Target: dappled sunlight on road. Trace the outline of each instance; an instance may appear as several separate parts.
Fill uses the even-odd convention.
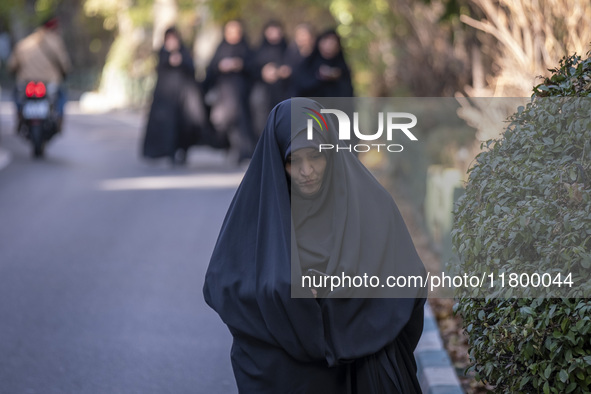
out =
[[[142,190],[184,189],[212,189],[235,188],[240,184],[244,173],[240,172],[236,173],[214,173],[193,175],[177,176],[160,176],[140,177],[109,179],[103,180],[97,184],[97,189],[103,191]]]

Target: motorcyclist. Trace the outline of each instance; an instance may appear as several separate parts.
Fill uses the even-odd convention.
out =
[[[41,81],[47,83],[54,83],[59,86],[56,106],[57,116],[57,133],[61,130],[66,97],[65,89],[63,82],[71,67],[71,63],[63,41],[58,32],[59,23],[57,17],[51,17],[32,33],[17,43],[8,61],[8,69],[16,75],[17,86],[32,81]],[[19,116],[17,130],[21,127],[21,104],[15,87],[15,100]]]

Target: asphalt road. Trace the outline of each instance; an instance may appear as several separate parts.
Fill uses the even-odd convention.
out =
[[[0,106],[0,145],[12,155],[12,162],[0,172],[0,394],[39,393],[125,393],[196,393],[236,393],[229,356],[231,338],[221,319],[203,302],[202,289],[205,270],[225,213],[242,173],[230,168],[222,154],[204,149],[193,151],[188,168],[172,168],[165,163],[147,164],[137,157],[143,119],[141,114],[124,112],[96,115],[80,114],[73,105],[69,107],[63,134],[48,146],[45,160],[31,160],[29,145],[13,134],[13,116],[11,103],[2,102]]]

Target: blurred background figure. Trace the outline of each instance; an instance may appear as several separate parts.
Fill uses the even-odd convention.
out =
[[[188,147],[197,143],[196,128],[204,123],[205,113],[194,76],[195,69],[191,55],[183,44],[179,32],[172,26],[165,33],[164,43],[159,53],[159,59],[157,69],[157,80],[153,95],[153,99],[149,114],[143,146],[143,156],[149,158],[168,157],[173,164],[185,164]],[[188,97],[193,105],[188,105]]]
[[[11,38],[9,33],[6,29],[5,24],[0,19],[0,68],[5,66],[9,58],[11,51]]]
[[[317,39],[315,49],[306,62],[308,76],[300,80],[300,95],[310,97],[353,97],[353,89],[350,70],[348,65],[345,60],[341,44],[340,38],[334,29],[330,29],[321,34]]]
[[[216,131],[229,140],[231,157],[239,164],[250,158],[252,154],[256,140],[252,131],[251,120],[248,105],[248,100],[250,89],[249,62],[251,55],[251,51],[246,40],[242,23],[237,20],[231,20],[225,24],[223,31],[223,40],[219,45],[206,71],[206,77],[203,83],[207,104],[211,106],[210,111],[210,120]]]
[[[295,97],[302,96],[301,87],[306,85],[305,79],[309,77],[305,69],[307,64],[307,60],[311,55],[315,47],[315,35],[313,27],[307,23],[302,23],[296,26],[294,34],[294,40],[289,46],[286,53],[285,60],[286,65],[289,66],[292,71],[288,81],[288,97]]]
[[[268,115],[275,105],[287,98],[288,89],[287,80],[290,77],[292,70],[290,66],[285,64],[285,58],[287,47],[287,43],[282,25],[277,21],[270,21],[264,26],[262,40],[260,46],[255,53],[253,57],[252,74],[254,81],[250,98],[250,105],[255,135],[258,136],[263,131]]]
[[[32,33],[17,43],[8,61],[8,69],[16,75],[16,84],[14,92],[14,98],[17,108],[17,133],[20,129],[22,124],[22,104],[19,93],[19,88],[31,81],[42,82],[46,84],[57,84],[58,90],[56,107],[57,115],[57,132],[61,131],[64,109],[66,101],[66,90],[63,83],[66,76],[70,71],[71,63],[63,41],[58,31],[60,21],[55,17],[51,17]]]
[[[303,77],[299,78],[299,87],[301,96],[306,97],[353,97],[353,89],[351,72],[344,56],[340,37],[334,29],[329,29],[318,36],[314,50],[310,56],[305,60],[302,72]],[[350,100],[345,102],[341,102],[339,106],[341,110],[347,113],[351,120],[354,110],[354,105]],[[359,140],[356,135],[352,135],[349,144],[356,145]],[[357,156],[357,151],[353,153]]]

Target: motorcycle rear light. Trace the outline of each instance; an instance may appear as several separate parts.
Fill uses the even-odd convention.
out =
[[[26,86],[25,92],[27,97],[33,97],[35,93],[36,83],[34,82],[29,82]]]
[[[46,93],[46,88],[44,83],[40,82],[36,84],[35,89],[35,95],[40,98],[44,97]]]
[[[35,97],[41,98],[45,96],[46,94],[46,89],[45,84],[41,82],[37,83],[36,83],[32,81],[26,85],[25,93],[28,98]]]

